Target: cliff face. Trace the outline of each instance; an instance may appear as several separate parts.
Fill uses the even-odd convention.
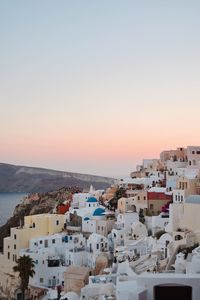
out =
[[[41,193],[37,193],[31,194],[26,197],[24,197],[22,202],[18,205],[17,205],[15,209],[12,217],[8,220],[6,224],[0,227],[0,253],[3,249],[3,239],[10,235],[10,228],[20,226],[20,222],[23,226],[24,216],[37,214],[48,213],[52,212],[55,207],[59,204],[68,199],[71,199],[73,193],[82,191],[77,187],[67,187],[51,192]]]
[[[65,172],[45,169],[41,168],[35,168],[31,167],[17,166],[8,164],[0,163],[0,192],[23,192],[27,193],[36,192],[45,192],[58,189],[64,186],[78,186],[81,188],[88,187],[92,184],[96,189],[104,189],[110,186],[114,181],[114,179],[106,177],[90,175],[69,172]]]

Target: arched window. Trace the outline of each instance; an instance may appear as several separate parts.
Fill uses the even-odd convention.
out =
[[[176,235],[174,239],[175,239],[175,241],[183,239],[184,238],[180,235]]]

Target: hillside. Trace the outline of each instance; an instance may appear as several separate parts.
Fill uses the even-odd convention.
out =
[[[68,172],[59,171],[40,168],[21,166],[12,165],[10,164],[0,163],[0,192],[23,192],[27,193],[36,192],[45,192],[55,190],[65,186],[77,186],[80,188],[89,188],[91,184],[97,189],[103,189],[111,185],[114,181],[114,179],[106,177],[91,175]]]
[[[46,213],[52,213],[53,209],[59,204],[66,200],[71,198],[72,194],[82,191],[76,187],[65,187],[54,191],[42,193],[36,193],[30,194],[23,198],[20,204],[18,204],[15,208],[13,215],[4,225],[0,227],[0,253],[3,249],[3,239],[10,235],[10,230],[12,227],[16,227],[23,224],[25,216],[30,215]]]

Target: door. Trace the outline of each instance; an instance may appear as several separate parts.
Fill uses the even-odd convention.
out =
[[[179,299],[184,300],[192,300],[192,287],[190,286],[174,284],[164,284],[162,285],[158,285],[154,287],[154,300],[175,300]]]

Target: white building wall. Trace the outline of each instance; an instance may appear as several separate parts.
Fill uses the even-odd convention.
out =
[[[152,216],[152,234],[154,235],[156,232],[161,230],[165,230],[165,227],[168,225],[169,221],[169,217],[167,218],[162,217],[163,214],[161,213],[160,215],[156,216]]]
[[[183,217],[184,210],[184,206],[183,203],[173,203],[169,205],[169,223],[166,227],[166,231],[168,232],[172,232],[177,231],[178,228],[180,228],[182,219]]]
[[[185,202],[185,190],[179,189],[174,189],[173,192],[173,202],[175,203],[179,203],[183,202],[181,203]]]
[[[187,149],[188,165],[188,167],[199,167],[200,165],[200,146],[188,146]]]
[[[91,220],[91,219],[89,220],[83,220],[82,223],[82,230],[83,232],[87,232],[96,233],[96,220]]]
[[[127,235],[130,231],[131,233],[131,225],[135,222],[139,221],[139,217],[138,213],[134,213],[130,212],[130,213],[119,214],[117,217],[117,223],[116,221],[117,226],[119,229],[123,229]]]
[[[82,266],[87,266],[87,254],[86,250],[81,251],[77,250],[77,251],[75,250],[73,251],[66,251],[66,257],[65,255],[66,263],[67,265]]]
[[[86,206],[86,202],[92,195],[89,193],[77,193],[73,194],[73,197],[71,205],[73,207],[81,208]]]
[[[191,286],[192,288],[192,300],[197,300],[199,299],[200,291],[200,287],[199,283],[200,277],[199,275],[192,275],[194,276],[183,274],[171,274],[167,273],[165,274],[151,274],[148,276],[146,275],[138,276],[137,281],[138,287],[145,288],[147,291],[147,300],[154,300],[154,288],[156,285],[165,284],[170,284],[172,285],[177,284]]]

